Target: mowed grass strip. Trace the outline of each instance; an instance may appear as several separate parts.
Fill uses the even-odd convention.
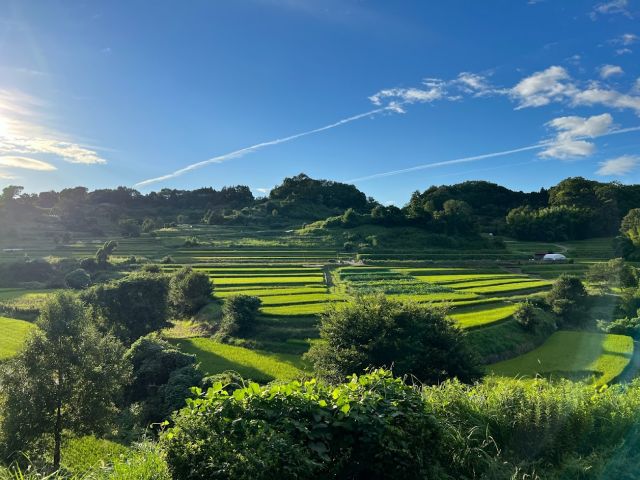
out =
[[[471,310],[457,312],[450,314],[450,317],[459,325],[463,328],[470,329],[493,324],[510,318],[515,312],[518,306],[517,304],[497,304],[489,305],[489,309],[485,306],[477,307]]]
[[[226,285],[259,285],[282,284],[319,284],[323,282],[323,275],[318,275],[316,276],[294,276],[288,277],[282,276],[260,277],[253,277],[217,278],[213,278],[215,285],[223,286]]]
[[[495,279],[518,278],[522,278],[522,274],[492,273],[483,274],[479,273],[468,273],[466,274],[457,274],[435,275],[417,275],[414,277],[424,282],[440,284],[457,283],[466,281],[470,281]]]
[[[486,280],[474,280],[465,282],[455,283],[448,283],[446,287],[457,289],[463,289],[476,287],[489,286],[510,284],[526,282],[532,282],[537,281],[540,279],[535,279],[524,276],[523,277],[513,278],[492,279]]]
[[[20,350],[29,333],[35,326],[31,323],[26,321],[4,317],[0,317],[0,360],[4,360],[13,356]]]
[[[264,306],[261,310],[263,314],[267,315],[276,316],[280,315],[285,316],[299,316],[318,315],[324,313],[329,303],[330,302],[324,302],[322,303],[299,304],[275,306]]]
[[[305,367],[301,359],[298,355],[268,352],[219,343],[209,338],[197,337],[199,338],[177,339],[170,340],[179,346],[182,351],[195,355],[203,372],[211,375],[231,370],[237,372],[246,378],[259,382],[268,382],[274,380],[292,380],[303,376]]]
[[[402,301],[423,303],[434,302],[454,302],[478,298],[478,294],[463,292],[464,293],[454,292],[440,292],[442,293],[422,294],[398,294],[386,295],[387,298]]]
[[[465,289],[465,291],[484,294],[515,292],[524,290],[541,289],[550,287],[553,282],[545,280],[541,280],[537,281],[532,281],[498,285],[490,286],[476,287]]]
[[[259,287],[255,288],[227,287],[217,288],[217,284],[214,290],[215,296],[223,298],[233,295],[242,294],[263,297],[269,296],[292,295],[297,295],[316,294],[327,293],[327,288],[323,286],[304,287],[294,288],[290,288],[274,286],[270,288]]]
[[[605,334],[576,331],[557,331],[542,346],[518,357],[491,365],[487,369],[497,375],[513,377],[515,376],[532,377],[539,375],[555,378],[562,377],[589,380],[598,385],[609,383],[619,376],[630,362],[634,348],[632,338],[624,335]]]
[[[336,294],[329,294],[326,293],[322,294],[282,295],[277,295],[260,297],[264,306],[269,306],[311,303],[319,303],[331,301],[339,301],[344,299],[344,297]]]

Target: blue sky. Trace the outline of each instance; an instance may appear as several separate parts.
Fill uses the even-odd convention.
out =
[[[403,204],[414,190],[473,179],[490,180],[516,189],[536,190],[573,175],[632,183],[640,181],[640,27],[640,0],[584,1],[522,0],[425,2],[421,1],[273,0],[114,1],[110,2],[5,0],[0,2],[0,185],[21,184],[30,192],[80,185],[96,188],[134,185],[142,191],[247,184],[259,195],[288,176],[304,172],[314,177],[352,182],[381,202]]]

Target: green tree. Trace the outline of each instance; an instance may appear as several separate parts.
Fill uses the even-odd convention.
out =
[[[340,306],[333,306],[322,316],[320,327],[321,342],[313,345],[306,356],[313,364],[318,375],[331,381],[338,381],[351,373],[360,373],[371,367],[392,367],[397,375],[413,375],[424,383],[436,383],[448,378],[456,377],[466,382],[479,378],[480,374],[475,356],[467,344],[463,333],[446,315],[443,309],[411,303],[406,303],[389,300],[382,295],[358,297],[353,302]]]
[[[620,230],[622,234],[631,240],[636,247],[640,246],[640,208],[634,208],[629,211],[622,220]]]
[[[603,286],[612,287],[630,288],[637,287],[638,283],[635,270],[632,266],[628,264],[621,258],[617,258],[604,262],[598,262],[591,265],[586,274],[586,280],[591,283],[598,284]]]
[[[240,294],[227,297],[224,302],[222,311],[223,315],[220,327],[217,333],[217,337],[224,340],[230,337],[243,337],[248,335],[255,326],[261,304],[261,300],[258,297]]]
[[[574,276],[564,275],[560,276],[554,283],[550,291],[547,295],[547,301],[553,312],[561,318],[565,323],[576,324],[582,324],[587,320],[586,311],[587,293],[581,280]]]
[[[145,427],[150,423],[165,420],[174,411],[184,406],[186,398],[191,397],[190,388],[199,385],[203,377],[201,371],[197,368],[195,356],[181,352],[178,348],[159,337],[155,332],[137,340],[131,346],[124,357],[133,367],[133,378],[131,384],[125,389],[125,397],[127,402],[131,403],[135,402],[144,405],[140,420]]]
[[[89,274],[82,268],[78,268],[68,273],[65,277],[65,281],[66,285],[70,288],[77,289],[81,290],[87,288],[91,283],[91,278]]]
[[[174,312],[179,315],[193,315],[210,301],[213,290],[211,281],[206,273],[194,271],[191,267],[183,267],[172,276],[169,282],[169,302]]]
[[[123,237],[140,237],[141,228],[140,224],[134,219],[123,219],[118,222],[119,229]]]
[[[81,302],[69,293],[59,293],[43,306],[34,333],[28,338],[22,351],[5,365],[0,372],[0,389],[3,413],[2,417],[7,453],[26,449],[42,436],[53,438],[53,465],[56,470],[60,467],[61,444],[62,432],[68,430],[78,434],[95,434],[104,432],[117,410],[116,406],[130,374],[130,367],[123,358],[124,348],[115,338],[98,331],[92,323],[87,311]]]
[[[539,323],[536,312],[534,304],[528,301],[526,301],[519,304],[514,314],[515,320],[526,330],[531,331],[535,330]]]
[[[109,240],[104,243],[104,245],[99,248],[96,253],[96,261],[99,268],[103,268],[107,266],[109,258],[113,253],[118,246],[117,242],[113,240]]]
[[[144,219],[144,220],[141,227],[142,232],[147,233],[149,233],[156,229],[156,225],[155,221],[151,218],[148,217]]]
[[[152,332],[168,326],[168,281],[164,275],[140,272],[110,283],[95,285],[82,293],[82,297],[87,303],[103,329],[114,334],[126,344],[131,344],[138,338]]]

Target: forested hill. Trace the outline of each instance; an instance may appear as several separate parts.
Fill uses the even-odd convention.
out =
[[[85,186],[35,194],[25,193],[19,185],[4,188],[0,201],[0,217],[7,233],[27,222],[57,223],[72,231],[100,232],[119,228],[124,235],[134,235],[166,225],[190,223],[252,225],[281,228],[322,220],[327,228],[338,227],[347,228],[365,224],[376,224],[388,227],[410,226],[452,236],[476,236],[482,232],[506,235],[529,240],[565,240],[618,234],[622,220],[629,211],[640,206],[640,185],[623,185],[617,182],[603,183],[578,177],[565,179],[552,188],[529,193],[513,190],[485,181],[469,181],[453,185],[432,186],[421,192],[415,191],[404,207],[384,206],[366,195],[355,186],[333,181],[312,179],[303,173],[286,179],[265,197],[256,198],[248,186],[223,187],[220,191],[209,187],[192,190],[164,189],[146,194],[127,187],[89,191]]]

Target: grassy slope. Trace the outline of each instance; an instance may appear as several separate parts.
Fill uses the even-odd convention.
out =
[[[0,317],[0,360],[6,359],[16,354],[20,349],[28,334],[34,326],[33,324],[22,320],[13,319],[5,317]]]
[[[537,374],[548,376],[568,377],[581,379],[593,376],[596,384],[604,384],[609,383],[622,373],[629,362],[633,353],[633,342],[631,338],[626,336],[572,331],[560,331],[555,333],[540,347],[521,356],[492,365],[487,369],[496,374],[506,376],[533,376]]]
[[[276,379],[281,380],[289,380],[301,377],[305,367],[299,356],[290,354],[268,352],[218,343],[208,338],[191,338],[187,339],[175,339],[171,341],[176,344],[185,352],[196,355],[202,370],[208,374],[219,373],[230,370],[238,372],[243,376],[259,382],[268,382]]]

